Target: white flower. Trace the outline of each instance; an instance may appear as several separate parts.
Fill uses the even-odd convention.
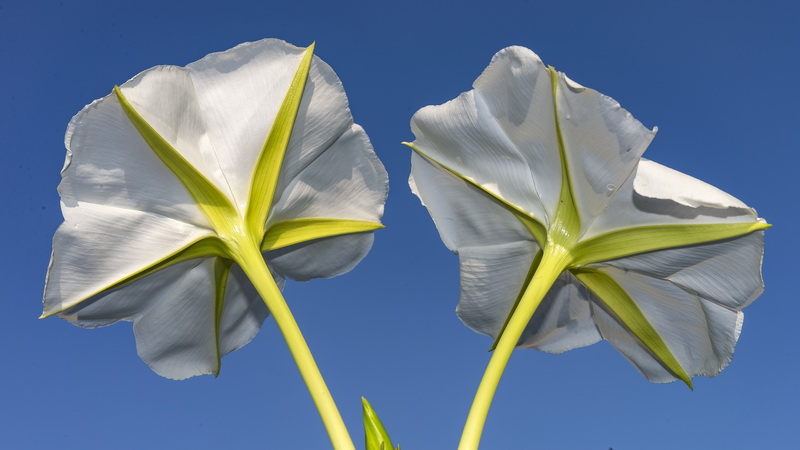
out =
[[[354,124],[342,85],[330,67],[308,51],[271,38],[238,46],[230,50],[212,54],[185,67],[159,66],[142,72],[106,97],[91,103],[73,118],[66,133],[67,158],[59,188],[65,220],[56,233],[44,297],[44,316],[57,315],[83,327],[104,326],[121,320],[134,322],[138,354],[159,375],[177,379],[218,372],[221,356],[251,341],[271,309],[275,316],[284,276],[299,280],[339,275],[353,268],[367,253],[380,222],[387,190],[387,176],[362,128]]]
[[[607,339],[651,381],[664,382],[680,379],[690,385],[695,375],[715,376],[729,363],[742,326],[743,309],[762,292],[761,266],[765,222],[739,200],[694,178],[640,158],[654,136],[614,100],[570,80],[547,66],[529,49],[512,47],[500,51],[473,85],[474,89],[443,105],[423,108],[411,120],[415,136],[411,187],[430,211],[445,245],[459,255],[462,291],[457,313],[467,326],[500,340],[504,333],[512,333],[509,345],[558,353]]]

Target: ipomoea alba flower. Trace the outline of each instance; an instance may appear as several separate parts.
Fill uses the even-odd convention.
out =
[[[510,47],[498,52],[470,91],[443,105],[422,108],[411,120],[415,136],[411,185],[431,214],[446,246],[460,255],[461,296],[457,311],[465,325],[500,340],[514,314],[521,314],[517,346],[558,353],[607,339],[652,382],[689,381],[696,375],[716,376],[730,361],[742,326],[742,309],[762,293],[761,265],[765,222],[741,201],[699,180],[641,158],[657,130],[648,130],[613,99],[580,85],[543,64],[535,53],[520,47]]]
[[[269,38],[210,55],[185,67],[159,66],[144,71],[107,96],[88,105],[71,120],[66,135],[67,157],[59,188],[65,220],[56,233],[45,292],[43,316],[57,315],[85,328],[132,320],[139,355],[157,374],[174,379],[219,372],[220,357],[250,342],[269,313],[254,285],[253,276],[283,285],[284,277],[300,280],[338,275],[352,269],[369,250],[380,222],[387,191],[387,176],[362,128],[354,124],[341,82],[331,68],[313,54],[313,46],[305,49]]]

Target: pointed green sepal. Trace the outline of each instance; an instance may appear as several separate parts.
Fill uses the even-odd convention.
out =
[[[594,262],[604,261],[657,250],[694,245],[738,237],[752,232],[766,229],[771,225],[761,222],[744,223],[659,225],[628,228],[603,234],[578,243],[572,251],[574,266],[580,266]]]
[[[114,92],[122,109],[147,144],[164,164],[172,171],[185,187],[214,226],[217,231],[226,231],[233,228],[231,221],[238,217],[238,213],[226,196],[188,161],[145,120],[133,107],[125,97],[119,87],[115,85]]]
[[[652,354],[663,366],[677,378],[685,382],[689,388],[693,390],[692,381],[662,338],[627,292],[611,277],[599,271],[579,269],[571,271],[573,275],[600,299],[608,309]]]
[[[221,332],[220,327],[227,283],[233,261],[229,259],[220,258],[216,258],[214,262],[215,294],[214,323],[215,339],[216,363],[215,377],[219,376],[221,365],[222,352],[220,346]]]
[[[553,113],[561,165],[561,172],[562,180],[558,206],[556,212],[548,229],[548,244],[552,242],[558,245],[569,247],[578,239],[581,228],[581,219],[575,201],[566,148],[562,132],[558,108],[558,73],[553,66],[547,66],[551,76],[553,105]]]
[[[108,285],[101,288],[64,308],[58,310],[45,312],[39,317],[40,319],[52,316],[58,314],[79,304],[103,292],[117,288],[145,277],[151,274],[171,266],[191,259],[207,257],[219,257],[224,258],[228,257],[226,246],[220,239],[215,236],[207,236],[189,244],[183,248],[154,263],[124,277]]]
[[[413,144],[413,143],[402,142],[402,144],[408,146],[427,161],[441,168],[475,188],[512,213],[518,218],[531,233],[541,248],[546,244],[547,230],[544,224],[529,213],[516,206],[499,196],[489,191],[474,180],[456,171],[429,157]]]
[[[384,227],[381,223],[346,219],[304,218],[284,221],[271,225],[265,234],[261,246],[261,251],[267,251],[285,247],[299,243],[329,237],[347,234],[373,231]]]
[[[519,293],[512,308],[507,316],[505,321],[500,331],[496,337],[492,345],[488,351],[491,352],[496,348],[502,336],[506,329],[511,318],[518,306],[523,296],[531,282],[539,266],[543,256],[543,251],[539,250],[535,255],[524,282],[520,289]]]
[[[259,156],[253,175],[246,215],[246,224],[252,232],[261,235],[264,231],[264,225],[269,211],[272,205],[280,172],[302,98],[311,64],[315,45],[313,42],[305,52],[288,90]]]
[[[387,450],[394,449],[399,450],[401,446],[394,447],[382,423],[374,410],[366,399],[362,396],[362,404],[365,434],[365,445],[366,450]]]

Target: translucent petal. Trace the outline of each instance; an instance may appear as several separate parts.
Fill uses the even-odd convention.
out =
[[[218,366],[216,336],[214,286],[214,258],[205,258],[181,263],[183,270],[181,276],[170,280],[154,293],[157,297],[151,301],[151,306],[134,320],[134,331],[136,338],[137,352],[153,371],[164,377],[174,379],[183,379],[198,375],[217,373]]]
[[[203,113],[198,103],[195,88],[187,68],[172,66],[157,66],[141,73],[120,87],[122,93],[140,116],[163,138],[176,149],[193,166],[230,198],[230,191],[219,165],[215,151],[207,133],[208,125],[204,120]]]
[[[545,352],[558,354],[573,349],[587,346],[598,342],[601,338],[594,321],[591,305],[589,299],[591,295],[570,273],[564,272],[558,278],[540,304],[522,335],[518,346],[522,348],[533,348]]]
[[[536,242],[526,241],[518,241],[504,244],[478,247],[463,247],[459,249],[460,275],[461,290],[459,303],[456,311],[460,319],[473,330],[497,338],[524,284],[537,248]]]
[[[753,209],[747,207],[743,203],[720,190],[690,176],[673,170],[651,161],[642,158],[635,172],[618,190],[607,206],[607,212],[596,218],[584,235],[585,238],[619,229],[637,226],[668,224],[734,223],[751,222],[760,221]],[[645,181],[639,182],[640,177]],[[649,196],[643,195],[640,190]]]
[[[763,280],[761,276],[761,266],[763,254],[763,230],[728,240],[686,247],[675,248],[641,254],[592,265],[588,267],[611,266],[628,271],[632,271],[656,278],[666,280],[681,288],[732,309],[743,309],[763,292]]]
[[[458,315],[465,324],[476,331],[494,337],[499,333],[525,281],[535,254],[539,247],[531,234],[516,216],[488,195],[437,165],[426,160],[417,154],[413,154],[410,183],[413,191],[418,195],[430,212],[445,244],[459,255],[461,275],[461,295],[457,311]]]
[[[354,124],[293,178],[269,216],[268,224],[290,219],[305,218],[338,218],[380,222],[388,189],[388,178],[385,170],[373,151],[368,138],[360,126]]]
[[[252,170],[305,50],[276,39],[267,39],[243,44],[229,50],[212,54],[187,66],[196,89],[198,101],[203,110],[206,122],[213,125],[208,131],[220,164],[237,202],[243,208],[249,191]],[[282,172],[283,180],[289,180],[343,133],[353,122],[340,81],[328,65],[315,57],[311,67]],[[278,195],[284,186],[278,186]]]
[[[366,256],[374,241],[374,236],[372,232],[342,235],[314,240],[266,252],[264,256],[271,268],[281,275],[299,281],[306,281],[316,278],[329,278],[343,274],[351,270]]]
[[[184,262],[176,264],[115,289],[104,291],[60,313],[59,317],[63,318],[78,326],[92,328],[109,325],[121,321],[133,321],[139,317],[153,305],[162,296],[161,291],[169,290],[169,285],[176,280],[180,279],[187,268],[197,266],[198,260]]]
[[[634,190],[640,195],[650,198],[671,200],[682,205],[696,208],[703,207],[722,209],[736,208],[749,209],[744,203],[730,195],[700,180],[649,160],[643,160],[639,166],[637,174],[634,180]]]
[[[573,195],[584,229],[602,212],[615,192],[628,178],[636,166],[640,157],[656,133],[647,129],[616,101],[591,89],[575,84],[563,74],[559,74],[556,94],[559,125],[564,147]]]
[[[741,329],[742,313],[708,300],[695,293],[687,291],[666,280],[662,280],[631,271],[608,267],[600,270],[612,277],[634,300],[669,348],[690,378],[698,375],[715,376],[729,363]],[[620,339],[618,331],[603,335],[631,360],[646,377],[654,381],[672,381],[676,378],[662,368],[648,352],[641,348],[637,351],[631,347],[631,340]]]
[[[354,126],[346,95],[340,80],[331,68],[319,58],[314,57],[312,61],[302,98],[284,159],[276,191],[276,198],[280,197],[287,185],[310,164],[320,157],[321,153],[329,151],[329,147],[349,142],[353,147],[370,150],[364,152],[369,160],[377,161],[368,139],[359,126]],[[354,138],[353,134],[362,134],[361,138]],[[365,142],[352,142],[360,140]]]
[[[651,382],[664,383],[678,381],[677,377],[672,374],[626,329],[606,310],[598,302],[591,306],[597,327],[602,337],[606,340],[635,366],[637,370]]]
[[[249,280],[238,265],[234,265],[228,277],[220,324],[220,350],[223,355],[238,349],[250,342],[258,332],[269,312],[264,303]],[[274,273],[272,274],[281,289],[284,284],[283,278]]]
[[[473,84],[476,93],[481,99],[496,122],[526,161],[531,174],[534,191],[546,210],[546,216],[539,218],[545,222],[554,214],[561,187],[561,178],[559,168],[561,164],[558,153],[554,151],[558,146],[553,111],[552,83],[549,71],[536,54],[526,48],[514,46],[502,50],[494,56],[491,63]]]
[[[411,126],[416,138],[414,145],[421,153],[473,181],[493,194],[515,205],[545,223],[556,205],[561,182],[552,175],[560,173],[559,155],[552,151],[557,148],[549,73],[534,53],[518,48],[511,48],[497,54],[490,65],[474,85],[476,89],[462,94],[457,98],[442,105],[424,107],[413,116]],[[516,98],[512,104],[502,105],[503,99]],[[541,192],[537,191],[537,184],[541,178]]]
[[[134,321],[151,309],[156,302],[164,300],[164,295],[174,295],[177,289],[173,283],[179,283],[187,270],[196,266],[200,261],[194,260],[171,266],[125,286],[124,289],[116,289],[102,293],[65,311],[60,316],[79,326],[90,328],[108,325],[121,321]],[[239,266],[234,265],[228,278],[223,309],[220,321],[220,353],[224,355],[240,348],[250,342],[258,332],[269,312],[258,294]],[[285,284],[282,277],[273,273],[280,288]]]
[[[211,54],[187,66],[196,91],[197,99],[206,121],[210,126],[208,133],[215,150],[219,164],[226,176],[234,197],[242,209],[250,187],[251,174],[264,143],[303,55],[304,49],[292,46],[282,41],[271,39],[250,43],[241,44],[229,50]]]
[[[72,208],[81,203],[91,203],[152,213],[199,226],[210,227],[208,220],[184,186],[153,152],[122,110],[115,96],[111,95],[98,100],[87,106],[73,118],[69,125],[65,139],[67,155],[59,190],[64,208]]]
[[[533,241],[531,234],[514,214],[509,211],[483,192],[418,155],[415,152],[412,156],[412,172],[410,182],[412,189],[428,209],[446,246],[454,252],[463,247],[487,247],[514,242]],[[527,266],[523,271],[527,273]]]
[[[44,298],[44,314],[51,314],[72,306],[78,302],[94,295],[120,281],[173,254],[192,243],[212,233],[207,230],[151,213],[87,203],[76,207],[64,206],[63,211],[65,221],[56,232],[53,242],[54,250],[49,269]]]
[[[367,137],[359,126],[353,125],[303,169],[289,185],[271,214],[269,224],[289,219],[323,217],[367,220],[378,222],[383,212],[383,205],[388,187],[385,170],[375,156]],[[312,241],[272,251],[265,254],[270,265],[280,274],[301,281],[319,277],[332,277],[349,271],[364,257],[371,247],[373,240],[372,233],[357,233]]]

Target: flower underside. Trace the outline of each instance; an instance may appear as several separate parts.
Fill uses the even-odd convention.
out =
[[[561,187],[556,209],[548,221],[544,221],[463,173],[432,157],[415,143],[405,143],[427,161],[463,181],[514,215],[528,231],[539,247],[532,261],[523,284],[500,332],[495,336],[494,349],[525,294],[534,285],[545,284],[548,289],[563,272],[568,272],[598,298],[605,309],[647,349],[665,369],[691,387],[691,378],[629,293],[612,277],[591,264],[672,248],[692,246],[734,238],[767,228],[768,224],[761,222],[647,225],[622,228],[588,237],[582,236],[593,217],[583,217],[575,195],[574,180],[570,179],[570,162],[561,126],[556,98],[559,88],[557,71],[548,67],[552,88],[554,118],[561,169]]]
[[[263,264],[261,253],[321,239],[348,234],[368,232],[384,227],[378,222],[323,217],[313,218],[308,217],[268,221],[269,213],[276,200],[275,195],[284,158],[301,102],[313,55],[313,43],[305,52],[262,148],[253,171],[248,198],[243,209],[233,202],[164,138],[141,116],[126,98],[119,87],[114,87],[114,94],[122,109],[148,146],[183,185],[207,218],[211,231],[167,256],[120,279],[76,301],[72,301],[58,309],[46,309],[42,317],[66,313],[103,292],[121,287],[176,264],[194,259],[211,257],[214,261],[215,322],[215,334],[217,349],[217,374],[222,353],[220,349],[220,323],[228,280],[233,266],[237,264],[247,271]]]

